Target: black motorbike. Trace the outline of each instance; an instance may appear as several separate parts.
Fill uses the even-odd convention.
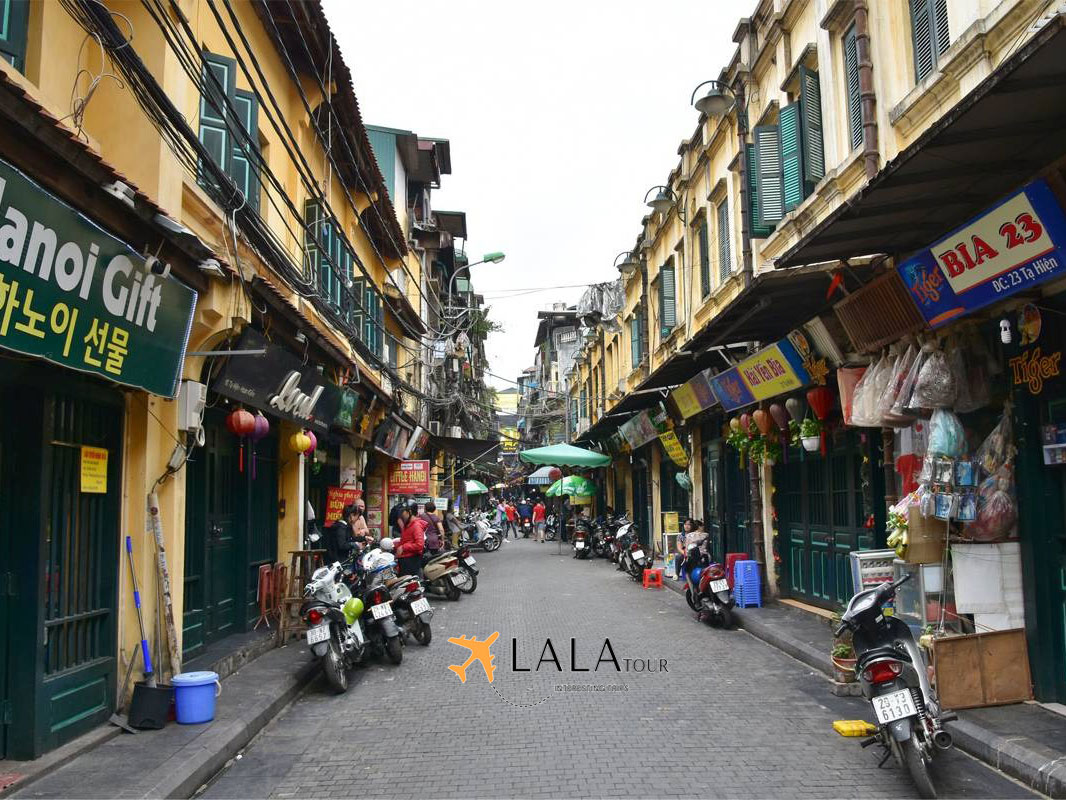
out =
[[[394,664],[401,664],[403,657],[403,649],[404,639],[397,621],[392,603],[392,595],[386,583],[386,579],[395,577],[395,566],[379,567],[372,567],[364,561],[362,568],[358,568],[345,575],[354,596],[362,599],[364,611],[360,619],[368,646],[372,649],[383,654]]]
[[[391,595],[391,602],[397,623],[406,636],[412,637],[421,645],[428,646],[432,639],[432,631],[430,623],[434,612],[425,594],[424,587],[417,577],[406,575],[384,581]]]
[[[578,519],[575,523],[574,530],[571,544],[574,558],[583,559],[587,559],[591,556],[592,552],[591,542],[592,538],[592,532],[591,527],[587,521]]]
[[[928,679],[925,659],[908,625],[896,617],[884,613],[883,606],[911,576],[907,573],[899,580],[860,592],[851,599],[836,632],[838,637],[849,629],[853,634],[853,644],[856,655],[856,670],[864,695],[872,704],[878,723],[877,733],[862,742],[862,747],[879,744],[887,750],[882,763],[891,756],[909,772],[921,796],[927,798],[936,797],[936,790],[930,775],[930,767],[937,751],[950,749],[953,743],[951,734],[942,728],[944,724],[957,718],[956,714],[943,712],[936,694]]]
[[[547,515],[545,522],[545,541],[554,541],[558,535],[558,517],[553,513]]]

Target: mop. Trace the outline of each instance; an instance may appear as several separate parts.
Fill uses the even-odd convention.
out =
[[[126,547],[134,593],[134,600],[141,636],[141,647],[144,666],[144,677],[146,686],[150,688],[156,688],[157,684],[155,677],[144,625],[143,615],[134,564],[131,537],[127,535],[126,540]]]

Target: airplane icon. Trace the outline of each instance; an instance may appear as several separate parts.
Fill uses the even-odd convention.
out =
[[[459,676],[462,683],[466,683],[466,670],[474,661],[478,661],[482,664],[488,681],[492,684],[495,666],[491,665],[495,658],[490,652],[490,646],[499,637],[499,632],[494,632],[482,641],[478,641],[476,637],[453,637],[448,639],[449,642],[468,649],[471,653],[470,657],[461,665],[451,665],[447,668]]]

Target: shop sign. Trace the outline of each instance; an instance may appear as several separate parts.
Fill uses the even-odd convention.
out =
[[[688,468],[688,456],[676,434],[672,429],[660,434],[659,438],[665,452],[676,465],[684,469]]]
[[[678,512],[663,512],[663,533],[676,534],[680,532],[680,524]]]
[[[102,494],[107,492],[108,452],[106,448],[87,446],[81,446],[80,451],[80,492],[85,493],[93,493]]]
[[[671,397],[682,419],[686,419],[714,405],[718,402],[710,383],[710,370],[703,370],[683,385],[672,392]]]
[[[0,346],[166,397],[174,396],[181,373],[198,294],[173,277],[153,274],[144,256],[107,232],[4,161],[0,160],[0,299]]]
[[[356,411],[359,403],[359,395],[347,387],[339,389],[338,408],[336,416],[333,424],[338,427],[347,430],[355,430]]]
[[[1011,358],[1008,362],[1012,372],[1013,384],[1017,386],[1026,386],[1031,395],[1039,395],[1042,391],[1046,380],[1059,377],[1060,373],[1061,351],[1044,355],[1039,346],[1034,349],[1023,352],[1018,356]]]
[[[810,382],[810,378],[803,366],[803,362],[794,345],[788,339],[782,339],[741,362],[736,368],[756,401],[778,396],[801,388]]]
[[[920,312],[931,327],[935,328],[992,303],[1066,274],[1066,217],[1045,180],[1039,179],[941,239],[899,266],[899,272]]]
[[[737,368],[733,367],[711,378],[710,383],[715,394],[726,411],[731,411],[737,408],[755,403],[755,399],[750,390],[742,378]]]
[[[327,487],[326,510],[324,522],[326,526],[330,525],[341,518],[344,507],[352,504],[362,496],[362,490],[352,487],[341,487],[332,486]]]
[[[429,495],[429,460],[409,460],[399,462],[391,466],[388,479],[388,491],[390,495]]]
[[[305,364],[294,354],[282,347],[270,343],[257,331],[248,327],[240,338],[238,349],[254,350],[265,349],[265,354],[253,356],[231,356],[211,388],[218,393],[276,416],[293,421],[318,433],[328,433],[331,424],[337,419],[341,398],[341,390],[328,381],[312,363]]]
[[[637,414],[621,426],[619,430],[630,446],[634,450],[657,438],[659,434],[659,430],[648,411],[644,410]]]
[[[402,454],[404,458],[409,458],[415,455],[420,455],[428,443],[429,439],[429,432],[420,426],[416,426],[410,436],[405,450]]]
[[[517,453],[520,438],[518,429],[515,427],[505,427],[500,429],[501,445],[501,451],[504,453]]]

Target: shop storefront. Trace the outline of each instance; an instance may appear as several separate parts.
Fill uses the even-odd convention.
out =
[[[150,394],[172,397],[177,388],[197,297],[195,292],[162,270],[154,270],[142,255],[7,163],[0,161],[0,355],[0,413],[7,422],[0,427],[0,723],[0,758],[32,758],[71,739],[106,720],[115,707],[118,680],[120,569],[127,445],[133,442],[126,422],[131,408],[148,404]]]

